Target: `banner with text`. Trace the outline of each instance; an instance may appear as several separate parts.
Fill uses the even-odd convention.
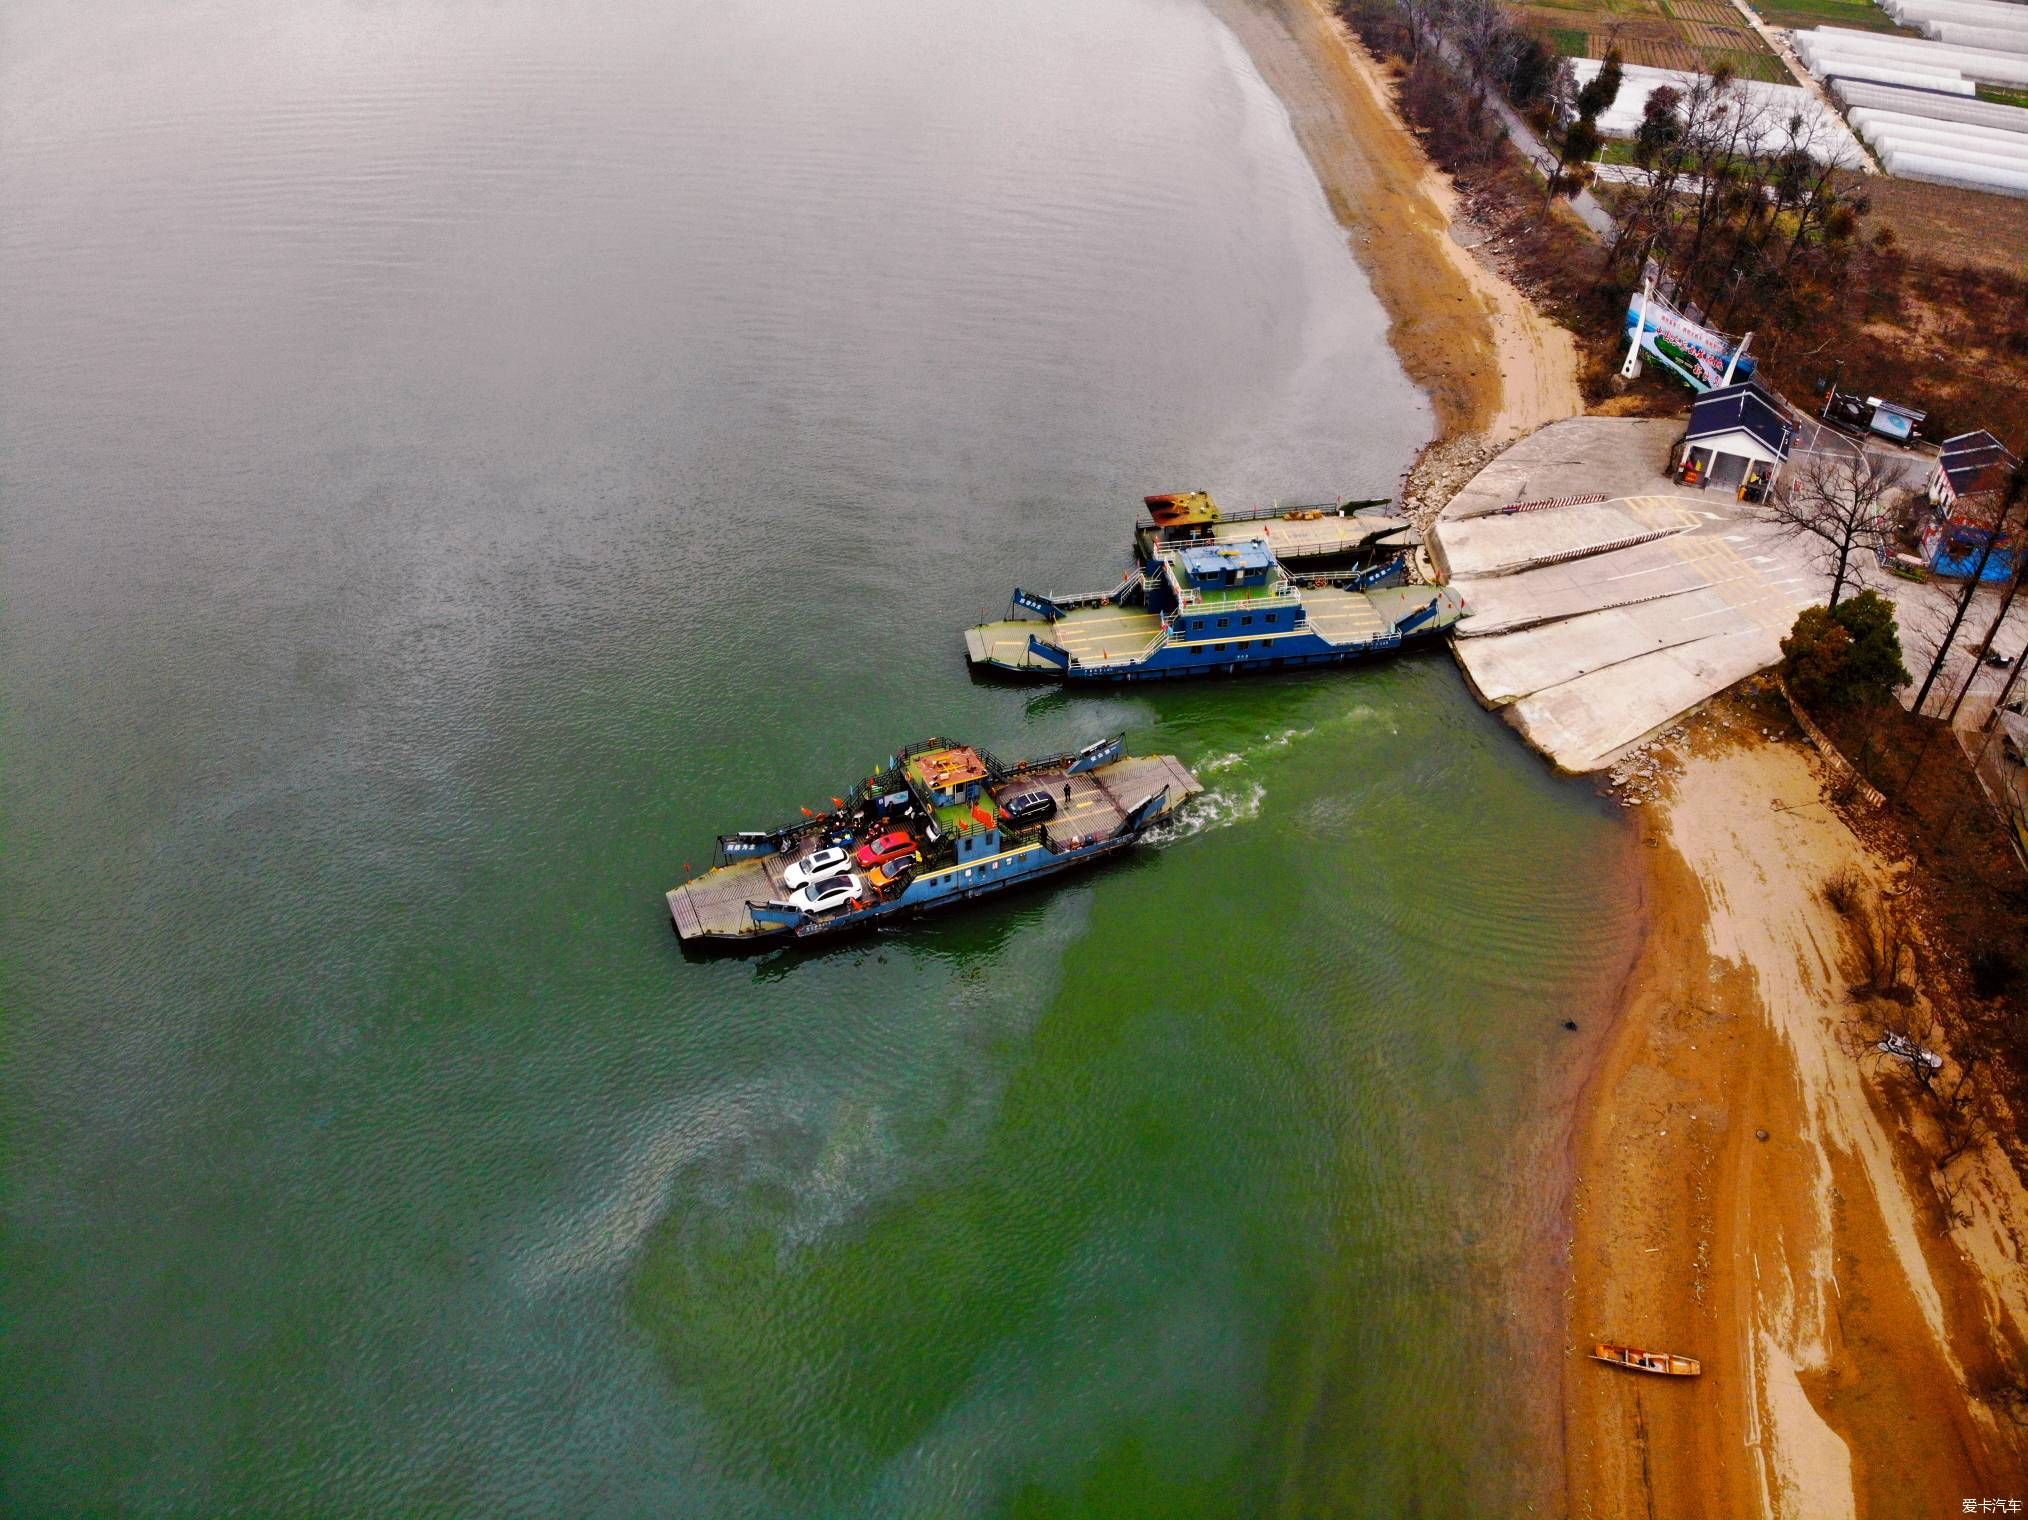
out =
[[[1700,393],[1721,383],[1739,345],[1739,340],[1700,324],[1683,315],[1659,295],[1651,293],[1645,299],[1645,319],[1639,337],[1641,349]],[[1635,340],[1636,324],[1642,321],[1643,294],[1638,290],[1630,296],[1623,329],[1630,344]],[[1734,382],[1750,377],[1756,364],[1751,356],[1741,355],[1733,375]]]

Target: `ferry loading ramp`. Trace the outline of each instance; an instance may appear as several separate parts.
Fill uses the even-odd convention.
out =
[[[1577,772],[1599,769],[1700,702],[1780,658],[1779,644],[1803,606],[1823,600],[1828,582],[1810,546],[1759,520],[1727,490],[1680,487],[1664,471],[1681,421],[1585,417],[1552,424],[1509,447],[1458,493],[1431,528],[1431,555],[1465,599],[1470,615],[1454,630],[1455,655],[1479,698],[1504,714],[1561,769]],[[1851,441],[1812,428],[1800,448],[1851,452]],[[1510,509],[1547,498],[1556,504]]]

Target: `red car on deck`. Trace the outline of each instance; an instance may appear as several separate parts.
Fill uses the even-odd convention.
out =
[[[912,836],[906,831],[894,831],[879,837],[858,848],[856,858],[862,869],[868,869],[912,852],[918,847]]]

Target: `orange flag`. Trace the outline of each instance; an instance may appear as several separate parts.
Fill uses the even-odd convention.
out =
[[[812,810],[806,807],[803,807],[799,809],[806,818],[815,817],[816,815]]]

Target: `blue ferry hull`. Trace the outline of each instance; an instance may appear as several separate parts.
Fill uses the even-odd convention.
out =
[[[1099,842],[1076,851],[1064,853],[1025,871],[1003,874],[984,882],[935,893],[880,903],[863,911],[839,913],[800,924],[733,938],[719,937],[696,942],[685,941],[686,951],[708,955],[735,954],[893,926],[985,899],[1048,883],[1067,870],[1094,867],[1140,842],[1138,836]]]
[[[1004,672],[1026,679],[1059,680],[1072,683],[1115,683],[1228,676],[1340,664],[1391,654],[1438,637],[1444,629],[1435,626],[1425,631],[1385,636],[1347,648],[1313,637],[1297,647],[1256,654],[1252,651],[1209,653],[1183,646],[1167,645],[1142,664],[1127,668],[1093,668],[1031,669]]]

